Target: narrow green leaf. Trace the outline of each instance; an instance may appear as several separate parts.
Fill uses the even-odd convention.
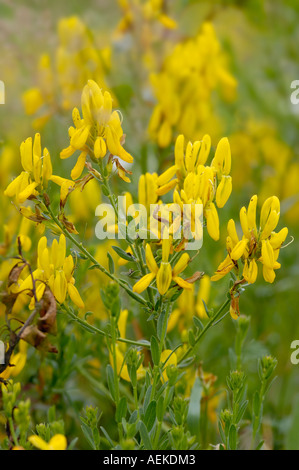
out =
[[[152,358],[154,365],[158,366],[160,361],[159,345],[158,342],[157,338],[154,336],[152,336],[151,339],[151,352]]]
[[[204,328],[203,324],[199,318],[195,316],[193,316],[193,320],[194,324],[200,331]]]
[[[191,393],[187,418],[187,424],[190,431],[192,435],[199,436],[200,432],[200,417],[201,407],[202,385],[200,379],[196,377]]]
[[[146,412],[144,418],[144,424],[145,424],[148,431],[150,431],[154,425],[156,418],[156,401],[154,400],[152,401],[151,401],[146,410]]]
[[[126,397],[122,397],[119,402],[117,408],[116,407],[115,418],[117,423],[121,423],[123,418],[125,418],[127,411],[127,399]]]
[[[230,427],[229,434],[229,446],[230,450],[236,450],[237,448],[237,430],[235,425],[233,423]]]
[[[114,274],[115,268],[113,259],[110,253],[108,251],[107,253],[108,262],[109,266],[109,270],[110,274]]]
[[[139,432],[145,448],[147,450],[152,450],[152,446],[149,434],[145,425],[141,420],[139,423]]]
[[[106,370],[108,386],[110,393],[114,401],[116,396],[115,391],[114,378],[114,374],[113,369],[109,363],[106,368]]]
[[[136,259],[129,253],[128,253],[119,247],[115,246],[112,246],[112,248],[121,258],[126,260],[129,261],[133,261]]]
[[[159,422],[161,422],[163,421],[164,403],[164,397],[165,396],[161,395],[158,400],[157,402],[156,411],[157,418]]]

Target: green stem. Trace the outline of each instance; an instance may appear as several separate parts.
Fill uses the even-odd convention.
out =
[[[142,255],[140,247],[137,242],[136,247],[136,249],[137,257],[139,261],[140,268],[143,275],[147,274],[146,273],[146,270],[144,266],[143,261]],[[148,287],[147,290],[148,296],[154,310],[155,303],[153,293],[150,287]]]
[[[134,398],[135,408],[137,411],[137,416],[139,419],[139,405],[138,400],[137,385],[134,385],[133,388],[133,392]]]
[[[13,420],[10,416],[8,419],[8,421],[11,435],[13,439],[13,441],[15,446],[19,446],[18,440],[15,432]]]
[[[119,391],[119,381],[117,369],[116,343],[116,333],[117,325],[115,321],[115,317],[111,316],[111,336],[112,352],[113,362],[114,382],[115,394],[115,398],[116,410],[117,408],[120,400]],[[123,436],[122,428],[122,424],[118,422],[119,437],[121,441]]]
[[[157,428],[153,445],[153,449],[156,450],[157,450],[159,440],[162,428],[163,420],[161,421],[159,421]],[[163,411],[162,415],[164,416],[165,412],[166,412],[166,408],[165,404],[167,404],[169,396],[170,389],[169,382],[166,389],[165,399],[163,405]]]
[[[128,294],[140,303],[147,306],[147,302],[139,295],[135,293],[127,286],[125,282],[115,276],[108,271],[101,265],[97,261],[91,254],[83,245],[80,241],[79,243],[74,236],[68,232],[55,215],[52,210],[50,206],[46,207],[52,219],[68,239],[69,238],[72,242],[93,264],[95,266],[102,272],[115,282],[119,284],[119,286],[123,288]]]
[[[105,174],[104,170],[101,164],[100,165],[101,172],[103,180],[99,182],[105,187],[107,196],[108,197],[115,212],[117,223],[119,219],[118,208],[116,202],[115,204],[114,196],[112,192],[110,187],[109,180]],[[126,240],[131,248],[133,253],[138,260],[137,264],[141,271],[144,276],[146,273],[146,269],[145,269],[139,244],[137,243],[132,243],[131,239],[126,235]],[[154,298],[152,290],[148,287],[147,291],[149,299],[154,309],[155,302],[154,304]]]
[[[229,304],[231,300],[227,299],[222,305],[216,313],[209,321],[201,331],[195,340],[195,341],[194,345],[189,347],[182,357],[180,358],[179,363],[183,362],[189,355],[200,340],[210,328],[221,314],[226,308]]]
[[[66,304],[63,304],[63,306],[68,315],[86,329],[103,336],[111,338],[111,335],[100,329],[90,324],[79,317],[72,312]],[[141,347],[150,348],[150,345],[149,345],[145,343],[119,337],[117,337],[116,340],[118,342],[124,343]]]
[[[159,343],[159,360],[160,360],[164,344],[166,332],[167,330],[169,311],[169,303],[168,303],[166,312],[165,313],[164,319],[162,327],[161,337]],[[153,382],[150,399],[151,400],[155,397],[156,388],[160,373],[160,367],[158,366],[154,366],[154,375]],[[160,311],[160,315],[162,314],[163,304],[163,300],[161,300]]]

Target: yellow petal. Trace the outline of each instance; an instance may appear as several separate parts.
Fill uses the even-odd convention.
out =
[[[68,281],[67,286],[68,293],[73,303],[79,308],[84,308],[84,303],[76,287],[70,282],[69,283]]]
[[[264,203],[261,210],[260,221],[260,230],[263,230],[270,214],[274,209],[278,215],[280,212],[280,203],[279,199],[275,196],[271,196],[273,197],[268,198]]]
[[[41,450],[49,450],[49,447],[47,443],[40,437],[36,435],[33,435],[29,437],[28,440],[33,446]]]
[[[17,198],[20,204],[26,201],[31,195],[35,194],[35,189],[38,183],[34,182],[32,183],[31,183],[22,191],[17,195]]]
[[[255,234],[256,234],[256,213],[257,201],[257,197],[255,194],[251,199],[248,208],[247,216],[248,224],[248,229],[251,234],[252,232]]]
[[[253,260],[246,260],[245,263],[243,270],[243,276],[246,280],[247,282],[252,284],[253,283],[255,282],[257,277],[258,271],[257,263],[256,263],[255,259],[251,259]]]
[[[55,276],[53,293],[55,297],[59,303],[63,303],[65,299],[66,295],[67,287],[67,283],[64,272],[57,271]]]
[[[176,165],[174,165],[172,166],[161,174],[158,178],[157,181],[158,186],[162,186],[169,182],[169,180],[171,180],[176,173],[177,169]]]
[[[74,180],[78,179],[81,175],[83,171],[85,164],[87,153],[88,152],[81,152],[81,153],[78,158],[75,167],[72,169],[71,174],[71,178]]]
[[[158,188],[156,192],[157,195],[160,196],[167,194],[170,191],[177,185],[178,181],[177,179],[174,179],[172,180],[166,184]]]
[[[222,208],[226,203],[229,198],[232,191],[232,177],[223,175],[220,182],[219,186],[217,187],[216,196],[216,203],[219,208]]]
[[[239,259],[244,253],[248,243],[248,239],[245,238],[243,239],[237,243],[237,244],[233,249],[231,253],[230,252],[231,259],[235,260],[235,261]]]
[[[231,165],[231,154],[230,147],[228,139],[224,136],[219,142],[216,149],[215,156],[212,162],[212,166],[214,166],[215,167],[217,171],[219,171],[225,175],[227,175],[230,173]]]
[[[207,222],[207,229],[209,234],[215,241],[219,240],[220,233],[219,232],[219,220],[217,211],[215,206],[214,203],[210,203],[206,208],[205,210],[205,214]]]
[[[148,267],[152,273],[157,274],[159,268],[158,267],[152,252],[151,248],[149,244],[147,244],[146,247],[146,262]]]
[[[171,265],[167,262],[161,262],[161,264],[156,277],[157,287],[160,294],[163,295],[167,292],[171,283],[172,279],[172,272]]]
[[[55,434],[50,440],[48,446],[49,450],[58,450],[56,451],[66,450],[67,446],[67,441],[65,436],[61,434]]]
[[[83,149],[85,145],[89,135],[90,126],[83,126],[75,131],[71,138],[70,142],[72,147],[76,149]]]
[[[94,147],[94,154],[97,159],[104,158],[107,152],[107,148],[105,140],[101,137],[98,137],[95,142]]]
[[[133,287],[133,292],[139,293],[139,294],[143,292],[150,284],[155,277],[155,274],[153,273],[149,273],[142,277]]]
[[[264,228],[261,234],[261,239],[265,239],[269,237],[274,229],[275,229],[278,223],[280,214],[278,213],[274,210],[273,209],[270,213],[264,226]]]
[[[263,240],[262,243],[262,251],[261,249],[262,257],[262,262],[267,268],[272,269],[273,269],[274,265],[275,262],[273,249],[269,241],[270,240]]]
[[[234,247],[239,241],[239,240],[236,229],[234,220],[232,219],[230,219],[227,226],[227,230],[228,234],[230,237],[232,241]]]
[[[33,168],[33,164],[32,143],[32,139],[33,138],[29,137],[21,144],[20,149],[22,167],[23,167],[25,171],[31,172]]]
[[[178,262],[175,265],[172,272],[173,276],[174,277],[175,277],[183,271],[184,271],[186,267],[187,267],[190,260],[190,258],[188,254],[186,253],[184,253],[180,258]]]
[[[240,221],[243,233],[245,237],[249,240],[251,239],[251,236],[249,231],[248,224],[247,212],[245,207],[242,207],[240,211]]]
[[[173,281],[177,284],[182,288],[191,290],[192,288],[192,284],[182,278],[178,276],[174,277],[173,276]]]
[[[172,350],[163,350],[161,354],[160,361],[163,365],[165,362],[163,373],[163,378],[165,382],[168,380],[167,369],[167,367],[173,365],[173,366],[177,366],[177,357],[175,353],[172,353]]]

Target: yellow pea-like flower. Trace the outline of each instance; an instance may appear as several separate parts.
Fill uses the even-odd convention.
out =
[[[172,366],[177,366],[177,358],[176,354],[171,351],[173,350],[167,350],[169,349],[162,351],[160,359],[160,361],[163,365],[164,363],[164,369],[162,374],[163,376],[164,381],[167,382],[168,378],[167,371],[167,367]]]
[[[240,240],[233,249],[230,254],[231,259],[237,261],[244,253],[248,243],[248,239],[244,238],[245,239]]]
[[[225,207],[224,206],[230,197],[232,190],[232,180],[231,176],[227,176],[223,175],[221,178],[221,180],[216,192],[216,203],[219,208]]]
[[[162,260],[159,267],[157,264],[149,244],[146,245],[146,262],[150,272],[142,277],[133,287],[133,291],[139,293],[143,292],[156,277],[157,288],[160,295],[166,295],[172,281],[173,281],[184,289],[192,289],[192,285],[180,277],[179,275],[187,266],[190,260],[188,253],[183,254],[172,269],[171,265],[168,260],[171,246],[171,239],[162,239]]]
[[[257,264],[255,259],[251,259],[253,260],[245,260],[245,264],[243,270],[243,276],[246,280],[249,283],[253,284],[256,280],[258,272],[258,269]]]
[[[99,136],[96,140],[94,146],[94,152],[95,156],[97,159],[102,158],[106,155],[107,151],[107,146],[105,140],[102,138],[104,137]]]
[[[252,284],[256,281],[258,273],[258,261],[263,265],[263,276],[266,282],[274,283],[275,275],[275,271],[281,267],[278,261],[279,251],[288,234],[288,229],[285,227],[277,233],[273,232],[279,222],[280,204],[278,197],[273,196],[267,199],[262,206],[260,218],[260,226],[258,230],[256,223],[257,196],[254,195],[249,202],[248,209],[244,207],[240,210],[240,221],[244,238],[239,239],[233,219],[229,221],[227,227],[228,235],[226,244],[228,253],[227,257],[219,266],[215,274],[211,279],[215,281],[220,279],[235,267],[239,269],[239,259],[244,264],[242,275],[247,282]]]
[[[210,203],[206,209],[205,210],[205,214],[207,222],[207,229],[209,234],[215,241],[219,240],[220,233],[219,230],[219,219],[218,215],[217,210],[214,203]]]
[[[167,292],[171,283],[172,279],[172,271],[171,266],[168,262],[164,262],[162,261],[156,276],[157,287],[160,294],[163,295]]]
[[[256,237],[257,232],[256,221],[256,213],[257,201],[257,197],[255,194],[251,199],[248,208],[247,218],[248,222],[248,229],[249,233],[253,233]]]
[[[260,221],[260,231],[262,231],[263,230],[272,211],[274,211],[278,214],[280,214],[280,203],[279,199],[275,196],[271,196],[273,197],[268,198],[264,203],[261,210]]]
[[[81,97],[82,119],[77,108],[73,109],[73,120],[75,127],[69,128],[70,145],[61,151],[60,158],[69,158],[77,149],[82,151],[72,172],[72,178],[76,179],[80,177],[84,167],[89,152],[93,152],[90,157],[100,159],[104,158],[108,151],[112,155],[121,159],[128,163],[133,163],[133,157],[124,149],[122,144],[124,136],[118,111],[112,111],[112,99],[111,94],[107,91],[103,92],[94,80],[88,80],[87,84],[84,86]],[[124,181],[129,182],[130,180],[126,175],[126,170],[118,164],[117,169],[118,174]],[[119,160],[115,160],[117,165]]]
[[[52,176],[52,167],[51,158],[49,152],[46,147],[42,153],[41,146],[41,141],[40,134],[36,133],[33,142],[31,137],[27,138],[20,146],[21,163],[24,171],[8,185],[4,192],[5,195],[11,198],[16,197],[17,203],[22,204],[29,198],[33,196],[37,196],[39,192],[43,191],[47,188],[48,182]]]
[[[228,139],[224,136],[219,142],[216,149],[215,156],[212,162],[212,166],[214,166],[218,172],[222,174],[227,175],[230,173],[231,167],[231,154],[230,145]]]
[[[49,443],[43,440],[40,436],[35,435],[29,436],[28,440],[32,445],[40,450],[55,450],[57,451],[66,450],[67,446],[67,441],[65,436],[61,434],[56,434],[50,439]]]
[[[37,270],[33,271],[32,275],[36,282],[37,295],[38,301],[42,296],[46,285],[48,285],[54,296],[59,303],[63,303],[68,294],[74,304],[79,308],[84,308],[84,304],[78,291],[74,285],[75,281],[73,276],[74,266],[74,262],[71,255],[66,257],[66,240],[64,234],[61,234],[59,240],[54,239],[50,248],[47,245],[47,239],[44,235],[39,241],[37,249],[38,256],[37,263]],[[32,278],[30,274],[20,284],[19,291],[23,291],[27,289],[32,289]],[[34,309],[34,299],[33,297],[29,307]]]

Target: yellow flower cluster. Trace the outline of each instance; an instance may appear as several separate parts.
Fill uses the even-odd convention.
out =
[[[280,204],[279,199],[275,196],[268,198],[264,203],[261,210],[259,226],[257,226],[256,219],[257,196],[255,195],[251,199],[247,209],[243,206],[240,212],[240,222],[243,234],[240,240],[236,230],[234,219],[230,219],[227,227],[228,235],[226,243],[228,254],[224,261],[220,264],[215,274],[211,279],[216,281],[222,278],[234,268],[239,269],[239,265],[238,261],[240,260],[243,266],[242,277],[247,283],[255,283],[258,273],[258,268],[257,261],[261,263],[263,267],[263,276],[266,282],[272,283],[275,278],[275,270],[279,269],[281,265],[277,261],[280,249],[288,234],[288,229],[285,227],[277,233],[274,231],[278,223],[280,214]]]
[[[166,59],[160,72],[151,75],[151,81],[157,103],[153,111],[149,125],[149,133],[161,148],[168,147],[172,140],[174,132],[183,133],[189,140],[201,133],[203,125],[210,117],[212,113],[211,104],[211,94],[217,87],[221,88],[226,98],[230,99],[234,98],[237,83],[225,64],[225,57],[218,41],[212,24],[207,22],[203,24],[202,28],[197,37],[178,44]]]
[[[230,146],[227,138],[222,138],[219,142],[216,149],[215,154],[210,166],[206,165],[210,150],[211,144],[211,138],[206,134],[201,141],[197,141],[193,143],[188,142],[185,150],[184,145],[184,136],[180,135],[176,140],[175,149],[175,164],[159,176],[157,180],[158,189],[157,194],[161,196],[175,188],[173,196],[173,202],[180,205],[182,209],[184,204],[203,204],[203,215],[206,219],[207,229],[210,236],[215,240],[219,240],[219,219],[216,207],[221,208],[225,205],[232,191],[232,179],[229,174],[231,169],[231,155]]]
[[[173,29],[177,27],[176,22],[165,13],[165,0],[148,0],[144,2],[143,0],[118,0],[119,5],[122,10],[123,16],[121,20],[118,25],[117,30],[121,32],[125,32],[133,27],[135,23],[137,24],[141,22],[140,16],[144,19],[148,21],[157,21],[161,23],[165,28],[169,29]]]
[[[56,52],[55,60],[51,61],[49,54],[44,54],[40,57],[37,73],[37,86],[26,91],[23,96],[25,110],[28,115],[34,115],[40,113],[33,123],[36,128],[41,127],[58,109],[67,110],[71,109],[79,100],[82,88],[88,79],[93,79],[105,87],[104,75],[110,67],[110,48],[99,48],[96,44],[90,32],[84,23],[76,16],[70,17],[61,19],[58,24],[58,33],[59,43]]]
[[[146,263],[150,272],[142,277],[133,287],[133,291],[139,293],[143,292],[155,278],[158,291],[162,295],[166,294],[172,282],[173,281],[183,289],[192,289],[192,285],[178,275],[185,270],[188,265],[190,258],[187,253],[182,254],[179,260],[172,269],[172,267],[169,261],[169,256],[172,245],[171,239],[162,239],[162,258],[159,268],[158,266],[152,252],[151,248],[149,244],[146,245]]]
[[[52,167],[50,155],[47,149],[45,148],[42,154],[40,134],[36,134],[33,143],[31,137],[27,138],[20,146],[21,162],[23,169],[19,176],[12,181],[3,193],[10,198],[16,197],[16,203],[24,203],[29,198],[37,195],[39,190],[46,189],[48,182],[52,176]]]
[[[261,197],[267,197],[269,193],[274,194],[281,200],[288,200],[286,207],[285,220],[288,222],[293,222],[297,220],[299,213],[298,185],[299,171],[299,165],[294,151],[286,142],[282,140],[277,129],[266,122],[251,119],[245,124],[244,129],[235,132],[229,137],[232,151],[234,158],[233,177],[235,182],[234,189],[239,190],[250,183],[251,187],[253,182],[259,181],[260,190],[259,193]]]
[[[47,284],[51,291],[59,303],[64,303],[67,293],[74,304],[80,308],[84,308],[84,304],[77,289],[74,284],[75,280],[73,276],[74,268],[74,263],[72,255],[66,256],[66,241],[65,237],[62,233],[58,242],[55,238],[50,249],[47,245],[47,237],[42,237],[39,241],[37,250],[38,252],[37,269],[31,274],[26,277],[18,286],[18,292],[24,292],[33,288],[32,275],[35,281],[36,295],[38,301],[42,298]],[[32,298],[31,307],[34,307],[34,298]]]
[[[128,163],[133,163],[133,158],[123,147],[125,138],[119,113],[112,110],[112,97],[108,91],[102,92],[97,83],[90,79],[83,89],[81,100],[82,114],[82,119],[78,109],[74,107],[73,114],[73,119],[74,125],[69,128],[70,145],[59,153],[62,159],[68,158],[78,150],[81,152],[73,169],[71,175],[74,180],[81,176],[88,155],[94,160],[98,160],[103,159],[108,152],[114,157],[120,158],[112,158],[112,162],[116,165],[119,176],[125,181],[130,181],[126,174],[127,170],[121,165],[120,159]]]
[[[21,204],[28,200],[36,197],[48,188],[48,182],[52,181],[61,187],[60,200],[64,203],[70,191],[74,186],[74,182],[65,178],[52,174],[52,165],[49,151],[45,147],[42,153],[41,144],[41,138],[39,133],[36,133],[33,142],[31,137],[27,138],[20,147],[21,162],[23,169],[19,176],[14,179],[7,187],[4,192],[4,195],[11,198],[15,197],[17,204]],[[24,216],[31,220],[38,222],[37,214],[32,211],[29,207],[21,206],[20,211]]]

